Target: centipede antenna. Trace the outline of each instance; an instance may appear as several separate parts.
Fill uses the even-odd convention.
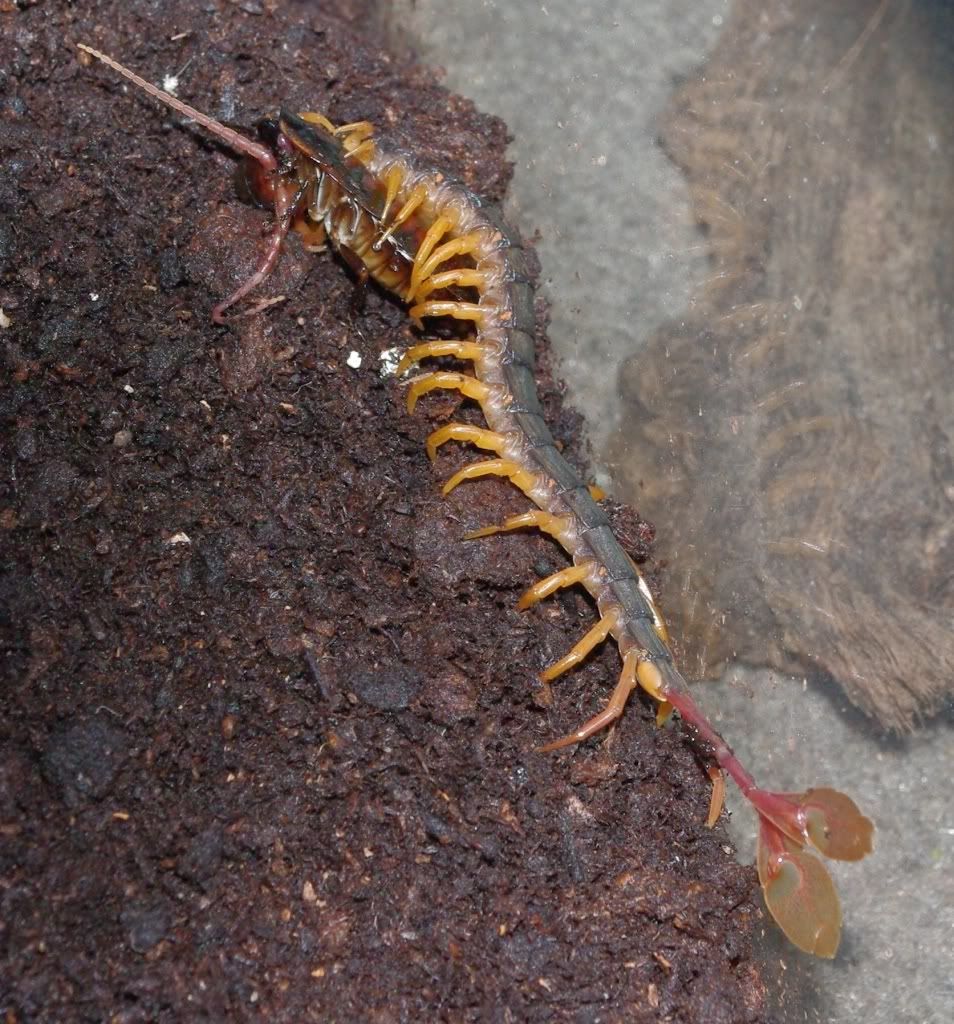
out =
[[[84,43],[77,43],[78,48],[105,64],[132,82],[146,93],[197,123],[214,135],[235,151],[253,158],[267,171],[277,170],[277,163],[273,154],[267,147],[250,140],[147,81],[110,57]]]

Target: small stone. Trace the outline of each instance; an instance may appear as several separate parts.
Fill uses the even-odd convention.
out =
[[[223,835],[219,826],[214,825],[207,828],[194,837],[185,851],[176,861],[176,871],[179,876],[188,881],[201,883],[210,879],[218,872],[223,857]]]
[[[121,911],[120,922],[126,930],[128,943],[135,952],[142,954],[147,953],[162,941],[170,926],[170,916],[165,907],[157,905],[134,904]]]
[[[89,800],[102,799],[110,790],[115,776],[127,755],[127,738],[121,730],[99,719],[75,722],[57,730],[50,736],[42,760],[43,772],[49,781],[59,787],[68,806],[76,807]]]
[[[379,670],[375,672],[366,672],[356,675],[351,681],[351,688],[360,700],[380,710],[393,711],[406,709],[422,688],[423,680],[416,672],[398,666]]]

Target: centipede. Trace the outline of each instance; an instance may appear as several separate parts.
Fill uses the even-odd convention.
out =
[[[227,312],[265,281],[279,262],[286,237],[296,231],[310,250],[330,244],[362,282],[372,280],[403,303],[421,339],[406,350],[397,368],[398,377],[437,358],[450,357],[461,369],[427,369],[410,380],[405,399],[409,416],[426,393],[449,390],[479,405],[486,427],[455,421],[438,427],[425,442],[432,463],[440,447],[454,441],[490,454],[455,472],[441,487],[445,496],[463,483],[485,477],[503,477],[527,497],[530,509],[464,535],[470,540],[522,529],[542,530],[564,549],[570,564],[530,586],[517,603],[522,611],[564,588],[582,585],[596,610],[596,623],[541,675],[546,683],[578,666],[597,646],[612,639],[622,660],[619,678],[603,709],[573,731],[538,748],[541,755],[577,744],[617,722],[634,692],[641,689],[656,705],[659,722],[674,712],[713,767],[709,825],[721,812],[725,776],[730,777],[758,815],[757,871],[768,912],[795,947],[823,958],[836,956],[843,918],[834,882],[817,854],[834,860],[858,861],[871,851],[874,827],[848,795],[825,786],[794,793],[762,789],[698,706],[676,664],[664,619],[646,581],[615,535],[609,517],[579,473],[562,454],[546,422],[536,386],[535,296],[525,246],[497,205],[485,202],[438,170],[419,166],[410,155],[378,145],[373,124],[365,121],[336,125],[322,113],[282,110],[259,121],[252,137],[212,119],[90,46],[79,44],[81,52],[103,63],[155,99],[195,122],[241,157],[244,188],[275,220],[255,272],[211,310],[214,324],[225,324]],[[463,323],[463,338],[427,338],[424,323],[449,318]],[[271,303],[265,299],[244,312],[261,312]]]

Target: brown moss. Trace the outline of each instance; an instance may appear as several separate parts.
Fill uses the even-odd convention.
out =
[[[671,570],[663,600],[685,645],[689,674],[712,675],[734,657],[799,673],[814,669],[833,676],[860,707],[890,729],[905,730],[940,707],[954,681],[954,639],[952,632],[954,541],[950,528],[952,368],[949,335],[951,160],[937,158],[954,144],[949,109],[951,16],[941,5],[875,2],[771,4],[739,0],[708,64],[679,90],[662,125],[662,141],[687,177],[711,254],[711,274],[684,317],[663,329],[623,373],[623,408],[633,412],[621,425],[613,461],[624,468],[646,511],[660,523]]]

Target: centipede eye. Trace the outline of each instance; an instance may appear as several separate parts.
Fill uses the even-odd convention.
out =
[[[278,119],[274,117],[268,117],[261,119],[255,123],[255,130],[261,142],[274,151],[278,149],[279,136],[281,135],[281,129]]]

